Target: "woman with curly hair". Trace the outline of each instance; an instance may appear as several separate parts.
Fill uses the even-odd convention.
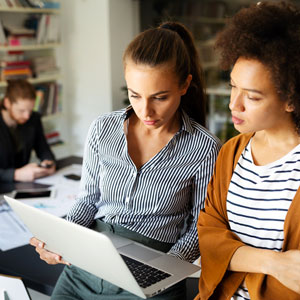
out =
[[[197,299],[300,299],[300,228],[299,224],[300,212],[300,57],[300,10],[287,2],[273,3],[265,2],[242,9],[231,19],[225,28],[217,37],[216,48],[221,53],[221,66],[226,70],[232,66],[230,83],[231,89],[230,108],[234,125],[241,134],[233,138],[223,146],[218,157],[213,176],[208,187],[204,210],[199,214],[198,229],[202,268]]]

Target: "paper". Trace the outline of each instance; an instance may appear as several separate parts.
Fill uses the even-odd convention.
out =
[[[36,183],[46,184],[53,185],[58,185],[62,184],[71,185],[77,185],[78,187],[78,181],[76,181],[69,179],[66,178],[62,175],[66,175],[72,173],[80,176],[81,174],[81,170],[82,168],[80,164],[73,164],[71,165],[66,167],[59,170],[55,173],[53,175],[41,178],[35,180]]]
[[[56,195],[55,198],[42,198],[30,199],[18,200],[27,204],[43,210],[47,212],[55,215],[59,217],[65,216],[75,202],[76,197],[79,191],[78,185],[73,187],[64,185],[65,184],[55,185],[55,191]]]
[[[21,201],[27,204],[44,210],[50,213],[60,217],[65,216],[75,202],[75,199],[79,192],[79,181],[77,181],[65,178],[64,175],[71,174],[81,175],[81,165],[74,164],[72,165],[61,169],[54,174],[50,176],[43,178],[35,180],[35,182],[39,183],[52,185],[56,193],[55,198],[45,198],[22,200]]]
[[[0,247],[2,251],[5,251],[11,249],[28,244],[30,239],[32,235],[28,229],[14,212],[10,208],[7,204],[2,204],[0,207]]]
[[[0,275],[0,292],[3,299],[3,291],[5,290],[10,300],[30,300],[26,289],[21,279],[13,277]]]

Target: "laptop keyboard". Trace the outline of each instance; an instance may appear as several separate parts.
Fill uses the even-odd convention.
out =
[[[138,283],[142,288],[146,288],[172,275],[155,268],[128,257],[123,255],[121,255],[121,256],[125,262],[135,278]]]

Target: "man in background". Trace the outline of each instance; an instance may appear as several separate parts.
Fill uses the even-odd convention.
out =
[[[36,94],[34,87],[25,80],[13,80],[8,83],[4,99],[0,102],[0,182],[27,181],[32,181],[37,178],[50,175],[55,172],[55,158],[45,138],[40,116],[37,112],[33,112],[35,102]],[[35,150],[37,156],[41,162],[40,164],[34,163],[29,163],[32,150]]]

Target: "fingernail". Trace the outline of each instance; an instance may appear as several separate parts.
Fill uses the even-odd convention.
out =
[[[38,247],[42,248],[43,246],[44,245],[40,242],[38,245]]]

